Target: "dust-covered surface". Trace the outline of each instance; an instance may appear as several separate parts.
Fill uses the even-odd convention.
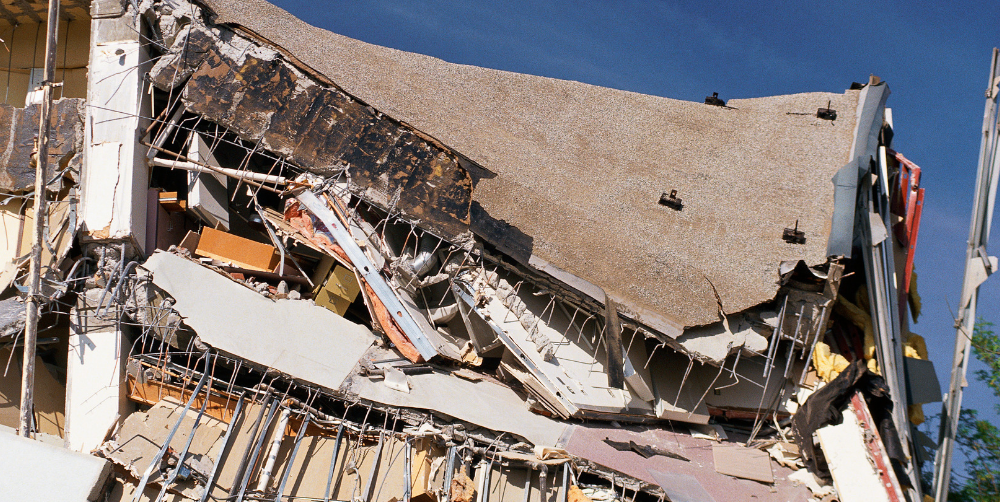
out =
[[[604,289],[635,316],[655,313],[677,328],[718,321],[718,308],[712,285],[718,292],[726,312],[737,312],[775,297],[780,261],[804,259],[811,265],[824,262],[833,206],[832,174],[847,162],[853,138],[858,92],[812,93],[730,101],[725,108],[634,93],[579,83],[448,63],[435,58],[371,45],[313,27],[271,4],[257,0],[247,3],[224,0],[207,2],[218,15],[215,22],[240,24],[278,45],[361,100],[439,140],[497,175],[481,179],[473,197],[489,216],[512,225],[529,237],[531,253]],[[676,189],[685,206],[679,212],[658,204],[660,194]],[[782,241],[782,230],[796,224],[808,239],[804,246]],[[815,110],[828,105],[839,112],[836,121],[817,119]]]

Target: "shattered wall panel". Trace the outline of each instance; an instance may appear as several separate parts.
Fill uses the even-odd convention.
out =
[[[170,54],[155,65],[151,73],[152,82],[162,89],[169,89],[183,81],[182,97],[188,110],[234,130],[246,141],[262,141],[264,147],[311,171],[322,174],[334,174],[346,168],[354,188],[365,191],[371,199],[385,207],[397,207],[407,217],[453,238],[467,231],[473,184],[471,177],[452,153],[336,89],[321,86],[301,73],[270,49],[253,46],[235,36],[225,42],[200,25],[187,28],[175,41]]]
[[[31,163],[31,157],[34,147],[34,137],[38,134],[39,122],[39,105],[31,105],[25,108],[18,108],[5,104],[0,106],[0,190],[9,191],[19,191],[33,188],[35,180],[35,168]],[[53,102],[50,118],[51,128],[49,138],[49,160],[46,175],[49,181],[55,172],[70,167],[74,173],[79,173],[82,160],[84,133],[84,106],[85,100],[77,98],[65,98]]]

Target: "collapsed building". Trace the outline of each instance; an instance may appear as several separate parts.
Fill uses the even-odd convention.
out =
[[[894,150],[889,90],[876,76],[842,91],[695,103],[469,66],[371,45],[318,29],[261,0],[81,1],[64,2],[59,50],[63,85],[52,109],[44,281],[33,444],[8,433],[0,438],[21,453],[5,471],[3,490],[71,500],[371,500],[524,501],[921,500],[920,465],[934,456],[918,426],[922,404],[942,397],[922,340],[908,326],[920,313],[913,262],[923,200],[919,167]],[[27,249],[31,246],[32,139],[39,119],[35,54],[45,6],[24,0],[3,0],[1,33],[8,42],[7,89],[0,131],[4,229],[2,351],[7,368],[0,386],[0,424],[17,428]],[[80,465],[65,483],[19,483],[19,476],[65,456]]]

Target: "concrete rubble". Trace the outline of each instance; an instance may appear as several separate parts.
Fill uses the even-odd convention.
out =
[[[88,459],[86,470],[67,472],[67,500],[286,500],[504,502],[799,500],[921,500],[920,466],[928,454],[915,428],[924,420],[920,406],[941,396],[922,338],[907,327],[920,312],[913,262],[923,198],[918,167],[893,149],[888,85],[873,77],[840,93],[816,93],[734,100],[723,106],[681,101],[450,63],[358,42],[310,26],[263,1],[96,0],[65,12],[89,40],[75,46],[89,71],[53,107],[52,173],[46,235],[34,436],[50,445],[29,455]],[[9,87],[27,107],[0,106],[0,143],[9,145],[0,163],[0,212],[8,239],[0,264],[0,353],[13,369],[0,379],[0,424],[18,427],[20,347],[32,208],[31,130],[38,123],[30,92]],[[6,469],[0,492],[17,484]]]

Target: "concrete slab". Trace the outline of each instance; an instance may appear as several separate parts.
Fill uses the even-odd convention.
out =
[[[72,450],[88,453],[100,446],[122,412],[131,407],[123,392],[122,383],[122,357],[121,332],[116,329],[114,320],[104,321],[97,319],[93,314],[101,290],[95,289],[79,299],[70,314],[69,354],[67,360],[66,417],[66,442]]]
[[[98,500],[110,470],[110,463],[103,459],[11,434],[0,433],[0,472],[4,473],[0,481],[0,498],[7,500],[55,500],[69,502]]]
[[[271,300],[216,272],[187,259],[165,252],[156,252],[142,266],[153,274],[153,283],[167,292],[176,300],[174,307],[205,344],[228,353],[277,370],[303,380],[335,390],[339,388],[365,352],[375,342],[375,337],[367,328],[349,321],[333,312],[304,300]]]

